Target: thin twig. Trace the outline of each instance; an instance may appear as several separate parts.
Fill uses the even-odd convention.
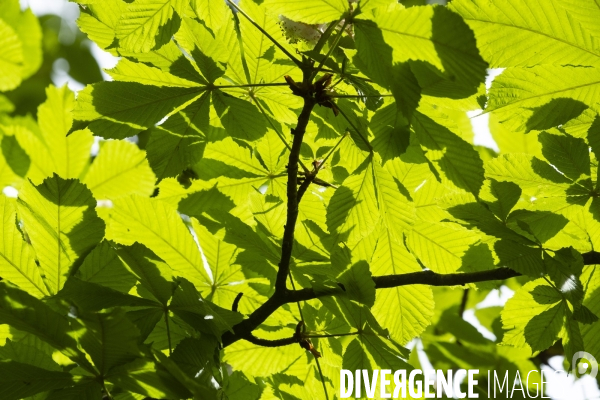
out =
[[[354,130],[361,138],[365,143],[372,153],[373,149],[369,142],[362,134],[359,130],[349,118],[343,111],[340,107],[338,109],[340,113],[346,120]]]
[[[335,37],[333,42],[325,56],[320,62],[318,66],[313,72],[312,77],[315,77],[322,69],[325,63],[329,58],[335,49],[336,49],[339,42],[344,32],[346,27],[348,24],[348,20],[346,19],[337,36]]]
[[[323,166],[333,153],[339,146],[342,142],[348,135],[344,134],[336,144],[328,153],[324,159],[316,166],[315,173],[318,173]]]
[[[334,98],[374,98],[389,97],[393,97],[393,95],[391,94],[370,95],[342,95],[330,94],[329,97]]]
[[[282,243],[282,252],[275,284],[275,291],[282,293],[287,292],[286,283],[288,277],[294,239],[295,227],[298,215],[298,200],[297,196],[298,192],[298,166],[302,141],[313,109],[316,103],[311,94],[304,97],[304,105],[298,119],[296,127],[292,132],[294,137],[288,161],[287,204],[287,214]],[[303,83],[304,87],[309,87],[312,78],[310,78],[310,70],[304,70]]]
[[[172,355],[172,345],[171,338],[169,321],[168,316],[168,309],[165,309],[164,315],[166,327],[168,343],[169,351],[169,355]]]
[[[303,335],[303,337],[308,338],[326,338],[335,337],[350,336],[357,335],[361,332],[348,332],[350,333],[330,334],[316,334],[310,335],[312,334],[307,334]]]
[[[468,300],[469,294],[469,289],[465,289],[463,292],[463,294],[461,302],[459,309],[459,314],[460,318],[463,318],[463,315],[465,311]]]
[[[256,97],[252,95],[251,98],[257,106],[265,118],[268,122],[289,151],[291,151],[291,147],[285,138],[283,134],[276,126],[271,119],[266,113],[266,112]],[[305,173],[308,173],[309,171],[305,164],[299,159],[299,163]]]
[[[326,400],[329,400],[328,392],[327,389],[322,371],[320,364],[320,363],[317,357],[313,358],[315,359],[320,377],[321,382],[323,386],[324,391]]]
[[[231,0],[227,0],[227,2],[241,14],[264,35],[276,46],[287,56],[296,64],[300,67],[303,66],[302,62],[293,55],[286,49],[276,40],[258,24],[247,14],[236,4]]]
[[[219,89],[237,88],[258,87],[267,87],[284,86],[288,86],[288,84],[286,83],[282,83],[274,82],[272,83],[260,83],[254,84],[248,83],[250,84],[232,85],[215,85],[214,88]]]

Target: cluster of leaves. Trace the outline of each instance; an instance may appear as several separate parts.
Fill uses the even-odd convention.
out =
[[[564,354],[569,363],[574,352],[587,351],[600,360],[600,279],[595,273],[600,237],[600,117],[599,6],[592,0],[550,0],[533,5],[519,0],[453,0],[450,6],[406,6],[393,0],[240,0],[77,0],[82,12],[77,25],[100,47],[121,58],[109,81],[91,84],[75,96],[68,89],[49,87],[36,119],[12,116],[10,102],[0,96],[0,186],[19,196],[0,196],[2,227],[0,246],[0,398],[6,399],[281,398],[334,398],[339,391],[339,369],[412,369],[421,366],[416,352],[402,347],[419,337],[430,362],[438,369],[480,369],[479,390],[486,395],[488,370],[529,373],[549,354]],[[39,26],[30,11],[21,12],[15,0],[0,5],[0,91],[11,90],[40,66]],[[499,153],[473,145],[473,132],[465,111],[486,109]],[[478,304],[502,284],[517,292],[505,307],[483,307]],[[434,287],[428,277],[461,279],[467,290]],[[491,334],[486,337],[461,317],[469,309]],[[488,68],[506,68],[487,90],[484,83]],[[423,274],[421,285],[404,284],[402,279]],[[533,388],[541,376],[526,382]]]

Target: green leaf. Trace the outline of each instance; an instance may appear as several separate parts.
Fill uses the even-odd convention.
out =
[[[502,313],[502,320],[505,331],[503,343],[509,345],[517,347],[530,347],[532,351],[540,351],[549,348],[557,339],[563,325],[563,319],[566,311],[566,307],[559,292],[552,288],[544,279],[540,278],[525,285],[508,301]]]
[[[27,174],[31,165],[31,159],[20,146],[15,136],[13,135],[4,135],[0,137],[0,147],[1,151],[0,160],[0,186],[4,187],[8,186],[19,187],[23,179]]]
[[[72,387],[53,391],[49,394],[46,400],[102,400],[102,388],[99,382],[91,381],[84,381]]]
[[[597,65],[600,61],[600,52],[595,45],[595,40],[591,31],[587,29],[582,29],[577,17],[581,16],[581,7],[593,7],[592,0],[577,1],[578,15],[568,13],[562,1],[548,1],[535,5],[517,0],[502,0],[491,3],[484,0],[461,0],[452,3],[451,8],[460,14],[474,31],[478,45],[485,59],[489,61],[492,67],[534,66],[539,64],[572,65]],[[538,48],[538,52],[530,52],[531,48]]]
[[[204,87],[192,88],[168,87],[147,86],[132,82],[101,82],[88,86],[80,92],[73,113],[73,119],[80,121],[76,126],[87,126],[95,135],[107,138],[126,138],[153,126],[165,117],[174,113],[200,96],[204,91]]]
[[[68,280],[62,290],[56,295],[76,305],[82,309],[80,310],[97,311],[119,306],[136,307],[160,307],[159,303],[153,301],[130,295],[109,288],[102,285],[84,281],[74,277]]]
[[[0,395],[3,399],[12,400],[17,400],[32,396],[38,393],[69,386],[75,383],[75,379],[71,374],[66,372],[50,371],[35,366],[12,361],[0,360]]]
[[[33,335],[25,333],[23,338],[12,338],[6,341],[6,343],[0,350],[1,357],[6,360],[9,360],[36,366],[47,370],[56,371],[62,371],[62,367],[52,359],[54,349],[49,345]]]
[[[125,82],[135,82],[147,85],[151,85],[161,87],[178,87],[189,88],[202,86],[200,84],[172,74],[172,73],[141,63],[136,63],[124,58],[119,61],[116,67],[106,72],[115,80]]]
[[[303,22],[307,24],[316,24],[325,23],[337,20],[343,17],[349,10],[349,5],[347,1],[343,0],[313,0],[305,1],[293,0],[289,1],[281,0],[268,0],[266,5],[271,9],[273,13],[282,14],[294,21]]]
[[[17,34],[4,20],[0,19],[0,44],[3,50],[0,54],[0,91],[6,91],[14,89],[20,84],[23,67],[23,63],[24,59],[22,43]]]
[[[567,135],[561,136],[551,134],[543,132],[539,135],[538,139],[542,145],[542,152],[547,161],[569,178],[575,181],[582,177],[589,177],[591,173],[590,168],[590,155],[589,148],[583,139],[576,138]]]
[[[116,250],[107,241],[103,241],[88,254],[80,268],[78,270],[76,276],[83,281],[98,284],[125,293],[129,292],[136,282],[136,277],[132,275],[119,258]]]
[[[374,151],[379,154],[384,164],[391,159],[399,156],[405,152],[409,144],[410,132],[408,125],[408,121],[403,117],[400,111],[395,104],[391,104],[375,112],[370,122],[369,127],[375,137],[371,141]]]
[[[540,198],[547,197],[563,197],[568,187],[568,180],[563,177],[553,168],[537,159],[525,154],[506,154],[490,161],[485,164],[486,176],[494,179],[498,181],[508,181],[517,184],[522,190],[524,195]]]
[[[214,91],[212,97],[213,105],[224,127],[232,137],[252,142],[264,136],[267,132],[266,122],[264,117],[260,113],[256,106],[250,102],[233,97],[218,91]]]
[[[494,248],[499,259],[502,265],[504,265],[520,273],[533,277],[538,277],[544,273],[545,268],[542,256],[543,252],[540,248],[528,247],[516,242],[509,240],[501,240],[495,243]]]
[[[166,306],[173,293],[174,285],[172,281],[172,269],[166,264],[151,251],[147,248],[137,243],[132,246],[116,249],[117,253],[122,262],[126,265],[129,270],[137,279],[143,287],[149,293],[164,306]]]
[[[327,211],[327,225],[330,233],[335,233],[341,238],[337,241],[345,241],[351,249],[361,240],[373,232],[380,217],[380,212],[377,206],[374,178],[371,164],[372,159],[361,165],[354,173],[344,180],[343,184],[335,191],[330,201]]]
[[[363,261],[353,265],[341,275],[338,278],[343,285],[349,299],[356,301],[369,307],[372,307],[375,301],[375,284],[372,279],[368,263]]]
[[[522,192],[519,186],[511,182],[499,182],[493,179],[489,179],[485,181],[479,196],[489,208],[500,220],[505,221],[509,214],[520,198]]]
[[[137,328],[130,322],[123,310],[119,309],[115,309],[106,313],[96,313],[82,316],[80,320],[85,328],[85,332],[80,339],[81,346],[86,350],[99,372],[104,375],[112,370],[115,367],[128,363],[141,356],[137,346],[137,342],[139,335]]]
[[[221,307],[230,308],[239,292],[245,293],[238,309],[243,313],[249,313],[261,305],[265,298],[257,293],[253,285],[260,282],[266,282],[266,280],[255,277],[248,269],[236,262],[236,258],[240,252],[238,247],[224,241],[212,234],[194,218],[192,224],[213,279],[213,284],[204,288],[203,295],[210,301]]]
[[[188,389],[184,386],[164,367],[152,360],[146,359],[138,359],[128,364],[114,368],[105,378],[110,382],[127,391],[140,394],[152,398],[171,398],[175,399],[190,398],[192,395]]]
[[[596,273],[597,266],[586,266],[582,275],[581,279],[586,289],[583,304],[593,313],[597,316],[600,315],[600,274]],[[600,343],[596,340],[597,336],[600,332],[600,324],[597,320],[595,323],[580,326],[584,344],[584,349],[595,357],[600,356]]]
[[[135,195],[116,199],[112,208],[102,210],[101,215],[107,225],[106,238],[125,245],[131,245],[135,242],[145,245],[168,264],[176,272],[191,279],[195,284],[201,285],[210,282],[201,257],[199,249],[190,232],[176,211],[164,202]]]
[[[179,0],[137,0],[128,6],[126,11],[122,14],[117,29],[117,37],[119,40],[119,45],[126,50],[138,53],[142,52],[146,52],[159,47],[169,41],[173,34],[175,34],[179,27],[180,19],[175,10],[179,11],[183,5],[183,2]]]
[[[485,110],[495,113],[500,121],[509,129],[516,132],[527,132],[532,128],[530,120],[535,116],[536,111],[540,105],[547,104],[560,98],[569,98],[589,107],[597,113],[599,109],[597,100],[600,94],[600,68],[579,66],[568,66],[541,65],[528,68],[522,67],[511,67],[503,71],[501,75],[495,78],[489,93],[490,97]],[[577,113],[567,112],[567,116],[576,117]],[[562,117],[564,123],[565,110],[562,110]]]
[[[219,29],[222,25],[230,16],[230,11],[228,8],[226,3],[219,0],[191,0],[191,5],[199,19],[203,21],[209,29],[213,30],[213,32]]]
[[[3,279],[12,282],[36,297],[41,297],[49,295],[49,291],[44,282],[39,267],[36,265],[33,252],[31,248],[23,239],[22,235],[17,226],[17,217],[15,202],[0,194],[0,207],[3,223],[0,244],[0,264]]]
[[[175,361],[167,357],[164,353],[154,350],[153,353],[160,364],[164,368],[176,379],[189,390],[192,392],[195,398],[211,398],[215,397],[215,388],[213,382],[200,383],[197,379],[198,370],[193,374],[193,378],[186,374]],[[202,345],[206,345],[205,341]]]
[[[77,21],[80,30],[88,35],[89,39],[93,41],[101,48],[110,51],[108,48],[114,43],[116,35],[116,28],[121,15],[127,9],[127,3],[121,0],[108,0],[100,4],[94,3],[86,5],[88,12],[82,11]]]
[[[156,178],[149,165],[145,152],[139,149],[135,144],[125,141],[117,141],[111,140],[101,143],[100,151],[84,178],[83,183],[93,192],[95,199],[113,199],[133,194],[149,196],[154,192]],[[121,160],[117,164],[116,160]]]
[[[467,230],[457,225],[448,223],[434,223],[419,221],[414,226],[407,238],[407,245],[410,250],[421,262],[426,267],[438,273],[450,273],[455,272],[461,268],[464,264],[463,257],[472,244],[478,241],[479,237],[475,232]]]
[[[241,314],[224,309],[209,302],[203,299],[194,286],[187,280],[180,278],[178,287],[177,287],[169,308],[173,313],[198,330],[205,333],[211,334],[220,340],[221,335],[225,332],[231,330],[231,328],[242,320]]]
[[[456,186],[477,195],[483,183],[484,170],[482,161],[473,146],[449,130],[421,112],[415,112],[414,117],[413,129],[428,159],[432,161],[442,176]]]
[[[424,93],[434,96],[460,98],[474,94],[484,78],[487,64],[480,56],[472,33],[463,20],[445,7],[414,7],[406,9],[399,6],[376,10],[373,17],[359,16],[356,22],[357,41],[364,46],[358,46],[360,52],[364,48],[365,56],[360,56],[362,61],[368,64],[382,63],[382,67],[370,66],[377,70],[388,69],[387,76],[391,78],[392,65],[410,61],[411,69]],[[380,52],[387,55],[382,59],[374,57],[376,53],[369,54],[367,38],[374,39]],[[377,37],[379,35],[370,22],[360,20],[363,18],[372,20],[380,31],[385,45]],[[397,92],[393,86],[391,92]]]
[[[201,160],[206,143],[206,136],[210,131],[209,119],[210,105],[210,98],[209,94],[204,94],[201,98],[180,112],[170,117],[165,123],[152,129],[150,139],[147,146],[148,159],[152,168],[159,179],[176,176],[183,170],[193,166]]]
[[[89,372],[96,373],[82,351],[78,349],[76,341],[69,334],[71,328],[68,319],[54,311],[47,305],[25,292],[0,281],[0,323],[9,325],[17,329],[34,334],[38,338],[54,347]]]
[[[391,337],[404,345],[415,337],[419,336],[431,322],[435,305],[431,288],[424,286],[417,287],[411,286],[403,286],[378,291],[372,312],[379,322],[390,330]],[[383,226],[370,264],[372,275],[387,275],[422,271],[422,267],[408,250],[402,240],[394,235],[391,230]],[[395,308],[395,312],[389,312],[391,306]]]
[[[202,75],[208,82],[213,83],[225,73],[225,65],[229,55],[223,42],[232,38],[233,27],[230,20],[223,19],[221,26],[211,33],[208,28],[197,21],[189,18],[184,18],[182,22],[182,26],[175,38],[178,44],[184,48],[193,58],[198,69]]]
[[[12,0],[4,1],[0,8],[0,19],[12,27],[19,38],[21,42],[23,51],[23,68],[21,72],[21,76],[24,80],[34,74],[40,67],[42,63],[42,48],[41,44],[42,38],[42,30],[37,18],[34,14],[31,9],[21,10],[18,1]]]
[[[225,394],[231,398],[238,398],[241,400],[258,400],[260,397],[262,391],[261,387],[256,384],[252,383],[242,372],[238,371],[234,371],[229,377],[229,383],[225,390]]]
[[[67,137],[68,133],[72,126],[73,119],[72,112],[74,104],[74,95],[67,87],[57,88],[51,86],[46,89],[47,100],[38,109],[39,131],[24,129],[17,131],[17,139],[32,161],[32,170],[28,175],[35,184],[39,184],[46,178],[51,176],[55,173],[64,178],[79,178],[89,162],[89,153],[94,140],[89,130],[76,131]]]
[[[78,268],[82,259],[102,238],[104,234],[104,223],[97,216],[94,210],[96,203],[90,191],[82,184],[76,180],[65,180],[55,175],[51,178],[47,178],[39,187],[27,183],[19,194],[18,209],[24,225],[24,229],[30,240],[46,280],[48,288],[51,294],[57,293],[62,287],[67,277],[72,273],[74,268]]]

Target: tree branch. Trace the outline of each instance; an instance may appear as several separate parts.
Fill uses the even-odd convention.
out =
[[[275,292],[284,293],[287,291],[286,284],[289,272],[290,263],[294,239],[295,227],[298,215],[298,166],[300,158],[300,151],[306,129],[309,122],[311,113],[316,103],[309,88],[311,85],[311,71],[308,69],[303,71],[303,87],[307,90],[303,97],[304,101],[304,105],[298,118],[297,127],[291,131],[294,136],[287,167],[288,172],[287,193],[287,217],[283,235],[282,248],[282,253],[275,285]]]
[[[430,270],[426,270],[412,273],[371,277],[375,284],[376,289],[382,289],[419,284],[433,286],[460,286],[468,284],[489,281],[499,281],[522,275],[508,268],[502,267],[496,269],[467,273],[439,274]],[[221,337],[224,348],[240,339],[245,339],[278,308],[288,303],[311,300],[323,297],[334,296],[344,292],[340,290],[317,292],[311,288],[303,289],[276,293],[257,309],[245,320],[236,325],[233,329],[235,333],[227,332]],[[593,251],[582,254],[585,265],[591,265],[600,264],[600,252]]]

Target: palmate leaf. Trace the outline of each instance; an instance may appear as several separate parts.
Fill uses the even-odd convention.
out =
[[[4,20],[0,19],[0,34],[2,39],[0,40],[3,50],[0,56],[0,91],[6,91],[11,90],[18,86],[21,80],[23,65],[23,47],[18,35],[11,26],[7,24]]]
[[[524,285],[506,305],[502,313],[503,327],[506,331],[504,335],[503,343],[512,346],[530,348],[533,352],[547,349],[557,340],[562,328],[567,307],[560,293],[547,283],[544,279],[540,278]]]
[[[24,334],[22,338],[14,337],[6,341],[6,344],[0,348],[0,352],[3,359],[36,366],[51,371],[61,371],[62,367],[51,358],[54,351],[52,347],[38,338],[31,334]]]
[[[407,245],[410,250],[421,262],[426,267],[434,271],[441,273],[450,273],[458,270],[465,265],[464,260],[465,252],[475,243],[479,240],[479,235],[473,231],[467,230],[455,224],[445,223],[433,223],[421,221],[416,223],[407,238]]]
[[[335,192],[330,201],[327,213],[327,224],[329,232],[338,235],[337,241],[343,241],[351,248],[374,231],[380,218],[380,211],[377,206],[375,187],[372,165],[372,158],[363,163],[353,174],[349,176]]]
[[[150,250],[141,244],[137,243],[131,246],[117,249],[117,253],[121,261],[126,265],[128,269],[137,279],[146,291],[159,302],[164,306],[166,306],[173,293],[174,285],[172,281],[172,269],[166,264]]]
[[[255,141],[264,136],[267,132],[266,121],[255,105],[244,100],[239,99],[217,91],[212,93],[212,103],[224,127],[232,137],[248,141]]]
[[[599,276],[595,271],[596,266],[586,266],[581,278],[586,290],[585,297],[583,302],[584,306],[588,307],[591,312],[596,316],[600,315],[600,280]],[[600,356],[600,344],[596,339],[600,333],[600,323],[596,321],[590,324],[581,324],[580,326],[584,344],[584,349],[595,357]]]
[[[89,38],[95,42],[101,48],[114,53],[114,49],[109,49],[115,40],[117,27],[120,18],[127,8],[127,3],[121,0],[108,0],[103,2],[90,2],[86,3],[87,13],[84,9],[81,13],[77,23],[81,31],[87,34]]]
[[[569,120],[578,116],[586,105],[598,113],[598,98],[600,98],[600,68],[593,66],[564,66],[542,65],[529,68],[517,67],[507,68],[501,75],[494,79],[490,93],[490,98],[486,109],[496,114],[498,119],[509,129],[518,132],[527,132],[533,129],[548,128],[565,123]],[[545,125],[539,125],[539,121],[544,121]],[[553,125],[547,122],[554,121]]]
[[[203,288],[203,294],[206,299],[221,307],[228,308],[233,304],[235,298],[240,292],[244,292],[244,299],[239,306],[239,312],[248,313],[254,310],[264,301],[264,297],[256,292],[252,285],[261,282],[266,283],[266,279],[257,278],[241,265],[237,264],[235,260],[240,250],[234,245],[225,242],[211,233],[194,218],[192,224],[212,275],[213,281],[211,285]]]
[[[83,281],[98,284],[127,294],[136,282],[136,278],[125,266],[120,258],[118,254],[109,241],[103,241],[88,254],[80,268],[77,271],[76,276]]]
[[[137,343],[139,333],[135,327],[126,316],[125,312],[121,309],[115,309],[106,313],[96,313],[88,315],[83,315],[79,320],[85,328],[85,333],[79,338],[79,342],[83,348],[89,355],[98,371],[103,375],[107,373],[115,367],[126,364],[141,356],[141,352],[138,350]]]
[[[193,88],[165,87],[148,86],[131,82],[101,82],[87,87],[79,93],[77,102],[73,112],[73,118],[79,121],[77,126],[87,126],[95,135],[107,138],[123,138],[132,136],[141,131],[153,126],[165,117],[175,112],[204,93],[204,87]]]
[[[151,130],[151,136],[147,146],[148,158],[149,162],[159,179],[175,176],[186,168],[191,167],[200,161],[203,155],[207,135],[212,130],[209,124],[210,102],[210,95],[207,93],[185,109],[172,116],[164,123]]]
[[[304,1],[298,1],[268,0],[267,5],[277,14],[282,14],[292,20],[312,24],[326,23],[340,19],[343,15],[349,11],[349,5],[347,1],[343,0],[328,0],[324,1],[318,0]]]
[[[480,1],[468,2],[462,0],[450,6],[462,15],[474,31],[483,54],[493,67],[509,67],[495,83],[490,95],[489,110],[499,114],[499,118],[512,131],[525,132],[535,128],[530,120],[534,118],[547,124],[554,119],[552,126],[558,126],[578,115],[571,99],[579,101],[597,111],[598,81],[597,67],[600,63],[600,53],[596,45],[597,40],[588,22],[590,17],[598,7],[592,0],[581,1],[576,8],[572,2],[548,1],[539,7],[511,0],[503,0],[492,5]],[[556,76],[569,76],[566,80],[557,80]],[[526,52],[531,47],[537,47],[537,52]],[[566,101],[568,106],[559,106],[560,101]],[[521,67],[534,67],[530,71]],[[590,9],[590,14],[582,11]]]
[[[234,325],[242,320],[242,316],[238,313],[227,310],[211,303],[203,299],[193,285],[187,280],[180,278],[169,308],[176,315],[191,326],[200,331],[213,336],[218,340],[224,332],[229,331]]]
[[[170,207],[164,202],[135,195],[115,199],[113,208],[103,209],[100,215],[107,223],[106,238],[121,244],[128,245],[138,242],[146,246],[162,259],[176,272],[191,279],[195,284],[202,285],[210,282],[201,257],[199,249],[190,232],[175,209]]]
[[[137,52],[147,52],[166,43],[177,30],[179,28],[180,18],[175,11],[181,12],[185,3],[181,0],[135,0],[122,15],[117,26],[117,37],[119,40],[119,45],[128,51]]]
[[[68,388],[53,391],[48,395],[47,400],[102,400],[102,388],[99,382],[84,380],[78,384]]]
[[[516,153],[504,155],[490,161],[485,165],[486,175],[498,181],[508,181],[517,184],[522,190],[524,194],[538,198],[563,197],[569,186],[569,180],[564,178],[555,170],[536,158],[523,154]]]
[[[18,36],[21,42],[23,51],[23,64],[21,73],[21,77],[25,79],[31,76],[40,68],[42,61],[42,50],[41,46],[42,32],[39,22],[31,9],[27,9],[22,12],[18,1],[14,0],[6,0],[0,6],[0,19],[12,27]]]
[[[148,196],[153,193],[156,179],[150,167],[145,153],[132,143],[125,141],[111,141],[101,142],[99,153],[82,181],[92,192],[97,200],[112,199],[133,194]]]
[[[284,185],[285,169],[285,157],[278,157],[283,151],[284,146],[272,130],[267,130],[266,134],[255,146],[254,152],[239,145],[233,139],[229,138],[216,142],[207,144],[203,158],[196,166],[201,178],[193,182],[188,190],[191,194],[185,202],[193,203],[194,192],[200,192],[215,187],[223,194],[229,197],[235,205],[243,205],[247,203],[251,194],[265,186]],[[263,164],[265,159],[270,163]]]
[[[194,59],[194,64],[205,79],[209,82],[213,83],[225,73],[226,66],[224,65],[227,61],[229,56],[226,43],[228,42],[234,45],[233,27],[233,23],[230,18],[223,18],[221,25],[215,27],[213,32],[197,21],[190,18],[184,18],[180,29],[175,38],[178,44],[184,48]]]
[[[221,27],[226,20],[230,18],[230,11],[228,8],[226,3],[219,0],[191,0],[190,4],[193,8],[198,18],[204,22],[209,29],[213,30],[213,33]]]
[[[23,179],[27,174],[31,165],[31,160],[19,144],[14,134],[10,136],[6,130],[4,135],[0,136],[0,147],[2,150],[0,157],[0,187],[11,186],[17,188],[21,185]]]
[[[23,221],[24,229],[30,240],[46,280],[48,289],[51,294],[57,293],[62,287],[68,275],[73,272],[73,268],[77,268],[85,255],[101,240],[104,234],[104,224],[94,211],[96,203],[90,191],[82,184],[76,180],[65,180],[54,174],[53,178],[48,178],[39,186],[27,183],[19,194],[18,206],[19,214]]]
[[[57,349],[66,356],[78,364],[88,372],[95,373],[94,369],[87,359],[82,351],[78,349],[76,340],[68,334],[71,330],[68,318],[54,311],[47,305],[23,291],[0,281],[0,323],[9,325],[19,330],[30,333]]]
[[[430,288],[406,286],[381,290],[377,293],[375,305],[372,310],[373,314],[382,325],[389,329],[392,337],[400,343],[405,344],[422,333],[430,323],[434,309],[433,294]],[[408,273],[421,271],[422,267],[408,250],[402,240],[395,236],[392,230],[382,225],[380,236],[370,264],[372,275],[384,275]],[[390,306],[394,307],[395,311],[391,313],[389,312]]]
[[[135,360],[131,363],[113,368],[106,376],[106,380],[129,392],[153,398],[171,398],[175,399],[190,398],[192,395],[188,389],[183,385],[164,367],[153,360],[140,358]]]
[[[119,61],[116,67],[106,72],[115,80],[125,82],[136,82],[146,85],[150,85],[162,87],[199,87],[201,84],[175,75],[167,71],[141,63],[137,63],[124,58]]]
[[[0,195],[0,215],[2,215],[2,234],[0,242],[0,266],[2,270],[2,278],[17,285],[24,290],[37,297],[42,297],[50,294],[44,282],[41,275],[41,271],[35,263],[33,252],[31,247],[24,241],[21,233],[17,227],[17,219],[16,206],[13,200],[9,199],[3,195]]]
[[[600,52],[592,32],[581,26],[577,19],[583,15],[581,7],[594,7],[594,0],[583,0],[577,3],[578,13],[573,13],[558,0],[547,1],[535,5],[515,0],[502,0],[491,3],[484,0],[462,0],[452,3],[451,8],[460,14],[474,31],[483,56],[494,67],[511,67],[520,66],[527,67],[542,64],[569,65],[598,65],[600,61]],[[536,47],[535,53],[529,50]]]
[[[93,138],[89,130],[77,130],[67,137],[68,133],[72,126],[73,120],[72,112],[74,104],[74,94],[65,86],[61,88],[51,86],[46,89],[47,99],[38,109],[38,118],[39,128],[26,126],[22,129],[16,130],[16,138],[32,161],[31,170],[28,174],[29,178],[36,184],[40,183],[47,177],[51,176],[55,173],[64,178],[79,178],[89,162],[89,153],[93,142]]]
[[[76,382],[73,376],[68,372],[51,371],[31,365],[12,361],[2,360],[0,363],[0,395],[3,399],[12,400],[19,400],[39,393],[70,386]]]
[[[460,17],[443,7],[414,7],[406,9],[398,5],[387,9],[376,9],[372,16],[367,13],[360,15],[356,23],[356,39],[359,51],[358,56],[370,71],[375,72],[374,77],[375,81],[391,89],[398,99],[404,99],[414,89],[407,91],[390,83],[394,74],[417,81],[423,92],[434,96],[460,98],[474,94],[484,78],[487,65],[479,54],[472,34]],[[411,72],[395,64],[408,62],[411,67]]]
[[[416,111],[413,118],[413,129],[420,144],[429,160],[433,162],[442,176],[448,181],[462,189],[477,195],[483,183],[484,172],[483,163],[476,151],[470,144],[447,128],[437,123],[426,115]]]

